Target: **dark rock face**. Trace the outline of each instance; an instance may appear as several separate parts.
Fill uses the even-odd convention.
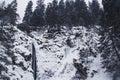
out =
[[[84,64],[80,63],[76,63],[74,60],[74,65],[77,70],[76,74],[79,79],[86,79],[87,77],[87,68],[82,65]]]

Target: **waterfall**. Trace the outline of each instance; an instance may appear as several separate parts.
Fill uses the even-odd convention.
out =
[[[37,69],[36,56],[36,52],[34,44],[32,42],[32,66],[33,72],[34,80],[36,80],[37,76]]]

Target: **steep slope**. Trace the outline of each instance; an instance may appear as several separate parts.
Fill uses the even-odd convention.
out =
[[[90,71],[92,67],[89,67],[93,65],[101,64],[98,59],[98,63],[94,63],[94,59],[96,60],[97,55],[99,55],[99,49],[98,49],[100,45],[99,41],[100,37],[97,33],[98,28],[99,29],[98,25],[95,29],[87,29],[84,27],[80,26],[78,27],[73,27],[73,29],[71,30],[67,30],[64,26],[61,33],[63,34],[59,34],[47,33],[47,32],[42,34],[35,32],[31,33],[32,37],[37,40],[39,41],[39,39],[41,43],[40,45],[34,41],[34,42],[36,45],[37,55],[38,73],[38,80],[73,80],[77,80],[80,75],[76,76],[77,69],[74,67],[74,63],[73,61],[74,59],[77,60],[77,63],[83,63],[84,67],[87,67],[88,69],[88,73],[89,79],[93,72],[91,71]],[[48,36],[51,36],[51,34],[53,35],[57,35],[53,38],[49,38]],[[67,43],[68,38],[69,40],[70,38],[70,42],[71,46]],[[93,58],[89,60],[89,57],[93,57]],[[103,68],[98,67],[101,69]],[[99,70],[96,71],[99,72]],[[104,69],[103,73],[105,71]],[[93,70],[94,72],[94,69]],[[102,75],[102,72],[101,73]]]
[[[0,52],[0,56],[1,60],[0,58],[1,64],[0,62],[1,67],[0,70],[1,68],[0,72],[1,70],[0,76],[0,80],[27,80],[25,79],[33,80],[33,76],[31,67],[31,63],[30,59],[31,60],[30,56],[31,54],[29,50],[24,46],[28,46],[29,41],[28,43],[28,41],[23,41],[25,40],[19,38],[25,37],[24,38],[24,39],[26,38],[25,34],[24,34],[20,31],[14,26],[4,26],[3,30],[2,28],[2,33],[0,37],[0,48],[1,46]]]
[[[96,58],[90,58],[88,59],[93,59],[93,63],[91,64],[89,68],[90,68],[89,73],[91,73],[93,74],[89,74],[88,78],[86,79],[89,80],[112,80],[112,75],[109,73],[105,72],[105,69],[102,68],[102,59],[100,53],[99,56],[98,54]]]
[[[85,69],[86,67],[86,71],[82,70],[85,72],[87,72],[86,75],[88,76],[87,80],[111,80],[108,78],[110,78],[109,74],[105,73],[105,69],[102,68],[101,59],[99,51],[100,44],[99,40],[101,36],[99,36],[97,32],[98,32],[100,27],[98,26],[97,26],[94,28],[88,29],[82,26],[74,27],[70,30],[63,26],[61,31],[59,33],[55,32],[54,33],[47,31],[49,30],[43,31],[44,30],[37,31],[33,31],[29,34],[27,34],[21,31],[15,27],[13,27],[15,31],[14,34],[14,36],[12,37],[14,40],[13,44],[14,46],[12,50],[14,52],[15,60],[14,65],[6,65],[7,69],[7,73],[2,73],[3,75],[6,74],[10,79],[11,80],[24,80],[28,79],[30,80],[34,80],[33,76],[34,70],[32,70],[32,43],[35,47],[36,52],[37,74],[37,80],[77,80],[84,77],[81,77],[81,73],[79,72],[79,68],[75,67],[75,63],[80,64],[82,64]],[[6,48],[1,44],[0,46],[1,48],[0,52],[2,53],[2,56],[5,56],[3,55]],[[7,31],[7,27],[6,26],[5,31]],[[104,78],[99,78],[102,77]]]

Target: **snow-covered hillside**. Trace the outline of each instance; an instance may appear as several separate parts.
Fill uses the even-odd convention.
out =
[[[48,33],[48,31],[47,30],[43,31],[42,30],[38,31],[34,31],[29,34],[27,34],[24,32],[23,32],[15,27],[14,28],[15,32],[13,37],[14,41],[13,46],[14,44],[13,52],[14,50],[15,61],[16,65],[9,65],[7,66],[3,61],[3,65],[6,65],[8,70],[7,73],[2,73],[2,75],[7,74],[10,78],[10,80],[26,80],[26,79],[30,80],[34,80],[33,76],[32,63],[32,44],[36,45],[35,46],[36,53],[37,71],[37,80],[79,80],[80,75],[77,72],[77,68],[73,65],[76,63],[80,64],[82,63],[84,68],[87,68],[87,74],[88,72],[87,79],[85,80],[112,80],[110,75],[104,71],[106,70],[102,68],[102,66],[101,59],[99,51],[100,44],[99,40],[101,36],[99,36],[97,32],[100,27],[98,26],[97,26],[94,28],[88,29],[82,26],[77,26],[79,27],[74,27],[70,30],[69,31],[66,27],[62,27],[60,34],[56,33]],[[4,52],[6,48],[4,46],[0,45],[0,55],[4,54],[6,52]],[[7,32],[6,26],[5,29]],[[75,59],[75,63],[74,61]]]

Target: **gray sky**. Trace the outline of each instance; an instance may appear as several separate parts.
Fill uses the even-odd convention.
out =
[[[24,15],[24,14],[26,7],[27,3],[31,0],[17,0],[18,4],[18,9],[17,13],[19,13],[21,19],[19,21],[21,22]],[[0,0],[0,3],[4,1],[7,3],[5,4],[8,4],[12,2],[14,0]],[[33,2],[33,9],[35,9],[36,5],[36,1],[38,0],[32,0]],[[46,4],[52,1],[53,0],[45,0],[45,4]],[[93,0],[85,0],[88,5],[88,2],[91,1]],[[97,0],[101,3],[102,0]]]

